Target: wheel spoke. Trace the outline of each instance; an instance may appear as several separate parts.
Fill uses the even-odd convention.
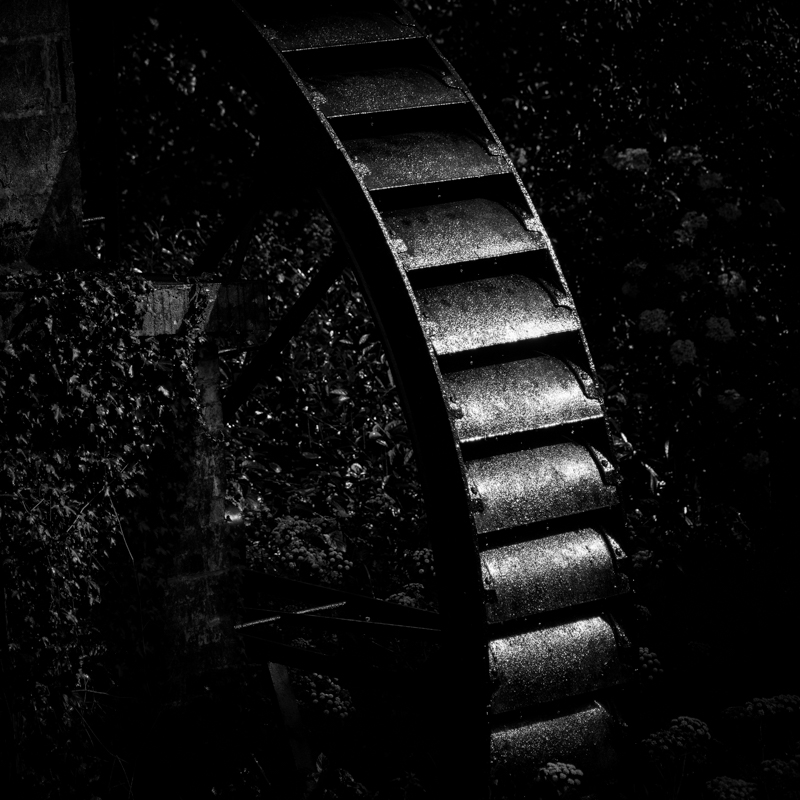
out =
[[[302,604],[311,603],[316,604],[301,613],[306,614],[336,607],[343,608],[377,622],[390,623],[399,627],[435,631],[441,631],[441,617],[436,613],[393,603],[327,586],[319,585],[250,570],[244,573],[245,610],[264,612],[266,607],[259,602],[264,597],[279,597]],[[250,627],[248,622],[241,627]]]
[[[296,336],[306,319],[340,275],[346,265],[343,259],[329,258],[320,268],[295,303],[282,317],[264,345],[252,350],[250,360],[235,380],[223,399],[223,416],[226,421],[230,421],[238,409],[256,387],[269,373],[270,366],[292,339]]]
[[[253,215],[248,222],[239,235],[235,252],[230,267],[222,274],[222,283],[230,283],[235,281],[239,278],[244,264],[244,260],[253,235],[257,215]]]
[[[189,275],[199,275],[216,271],[223,258],[237,239],[240,247],[247,248],[242,243],[243,238],[249,240],[249,233],[265,202],[264,193],[260,183],[256,178],[253,185],[246,190],[238,200],[232,202],[221,226],[210,236],[205,248],[195,260]],[[254,171],[259,175],[263,164],[263,156],[257,156],[255,160]],[[228,280],[234,280],[236,275],[225,275]]]
[[[318,615],[304,612],[289,612],[275,611],[265,618],[235,625],[235,629],[243,629],[263,625],[276,624],[301,627],[305,626],[331,631],[347,631],[351,633],[394,638],[415,639],[430,641],[441,641],[441,629],[417,627],[364,620]]]

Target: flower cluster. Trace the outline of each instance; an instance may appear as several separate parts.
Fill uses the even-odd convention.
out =
[[[762,761],[760,765],[760,782],[769,792],[768,796],[777,800],[793,800],[800,796],[800,741],[795,746],[793,755],[782,759],[774,758]]]
[[[635,170],[643,173],[647,173],[651,165],[651,160],[647,149],[643,148],[628,148],[617,153],[610,149],[606,152],[606,158],[612,166],[619,170]]]
[[[676,237],[681,244],[691,245],[694,241],[695,236],[697,232],[708,227],[708,219],[706,215],[699,212],[690,211],[681,219],[681,227],[675,231]]]
[[[536,781],[551,791],[557,796],[561,797],[577,795],[584,773],[574,765],[562,762],[548,762],[546,766],[540,768],[537,774]]]
[[[681,227],[691,234],[708,227],[708,219],[706,215],[699,212],[690,211],[681,219]]]
[[[647,268],[647,263],[641,259],[634,259],[626,264],[624,268],[625,273],[633,277],[639,277]]]
[[[435,577],[435,569],[432,552],[430,548],[422,548],[422,549],[411,551],[405,551],[404,556],[406,560],[410,562],[410,571],[412,575],[426,577]]]
[[[785,213],[785,209],[777,199],[772,197],[766,197],[760,204],[761,210],[772,216],[778,214]]]
[[[645,738],[642,743],[650,760],[663,765],[679,763],[694,766],[701,764],[706,760],[706,749],[711,737],[708,727],[704,722],[695,718],[686,716],[681,716],[671,721],[670,729],[664,729],[656,732]]]
[[[641,330],[647,333],[661,333],[667,331],[668,319],[667,313],[662,309],[657,308],[643,311],[640,315],[639,320],[639,326]]]
[[[729,320],[725,317],[711,317],[706,322],[706,336],[713,341],[720,343],[726,343],[735,338],[735,333]]]
[[[744,705],[728,708],[727,715],[734,718],[743,719],[752,719],[781,716],[788,714],[800,713],[800,695],[781,694],[770,698],[755,698]]]
[[[709,796],[715,800],[754,800],[756,796],[756,788],[754,784],[744,780],[724,776],[718,777],[706,783],[706,788]]]
[[[309,675],[301,675],[293,676],[293,685],[297,691],[298,701],[303,705],[328,716],[344,720],[353,714],[354,710],[349,692],[341,686],[335,678],[317,673]]]
[[[403,586],[403,591],[395,593],[386,598],[387,601],[414,608],[420,608],[424,607],[423,595],[424,587],[421,583],[410,583]]]
[[[688,282],[700,277],[705,272],[703,267],[697,260],[692,259],[688,260],[684,260],[672,263],[668,266],[668,270],[677,276],[680,280]]]
[[[670,354],[673,361],[676,365],[680,366],[695,363],[697,356],[696,348],[692,340],[676,340],[672,345],[670,349]]]
[[[761,450],[756,453],[748,453],[743,456],[740,462],[743,470],[750,473],[757,472],[767,467],[769,463],[769,451]]]
[[[738,219],[743,215],[738,203],[724,203],[724,204],[718,208],[718,213],[721,218],[728,222],[732,222]]]
[[[667,154],[668,160],[674,163],[690,165],[697,165],[703,162],[703,156],[700,154],[699,149],[695,144],[690,146],[673,146],[668,149]]]
[[[738,296],[746,291],[746,283],[741,274],[732,270],[720,274],[717,281],[720,287],[726,295],[733,298]]]
[[[657,557],[653,551],[648,549],[644,549],[638,551],[632,555],[631,562],[634,569],[638,571],[652,568],[660,570],[663,565],[663,561]]]
[[[723,177],[720,173],[703,171],[698,178],[698,185],[704,190],[719,188],[723,185]]]
[[[268,568],[279,565],[291,575],[303,578],[314,578],[330,583],[340,582],[345,574],[353,567],[353,562],[345,557],[345,546],[328,532],[323,532],[323,526],[331,521],[321,517],[313,521],[290,516],[278,518],[272,531],[264,539],[256,538],[248,543],[248,562]]]
[[[736,389],[729,389],[717,396],[717,401],[724,409],[730,413],[736,413],[746,404],[746,400]]]
[[[673,729],[677,728],[683,736],[700,741],[709,741],[711,737],[708,725],[704,722],[696,718],[687,716],[680,716],[671,722]]]
[[[638,657],[639,665],[639,669],[643,677],[646,676],[647,680],[653,681],[657,675],[661,675],[664,671],[656,654],[647,647],[640,647]]]
[[[796,756],[792,760],[774,759],[769,759],[761,762],[760,769],[763,781],[769,786],[774,789],[788,788],[793,785],[796,785],[800,779],[800,757]]]

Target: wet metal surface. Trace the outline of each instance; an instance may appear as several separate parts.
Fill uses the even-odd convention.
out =
[[[475,512],[475,522],[479,533],[495,531],[609,506],[617,502],[616,489],[604,482],[595,461],[585,447],[572,443],[562,443],[474,460],[467,462],[468,481],[475,488],[483,510]]]
[[[367,188],[373,190],[411,185],[478,177],[509,172],[509,167],[505,159],[500,156],[489,153],[486,146],[465,132],[446,130],[422,131],[378,138],[347,139],[344,144]]]
[[[374,42],[384,42],[402,39],[421,38],[425,35],[415,26],[408,15],[363,11],[312,15],[288,14],[279,19],[271,20],[265,32],[269,38],[275,39],[278,47],[284,52]]]
[[[416,269],[444,264],[500,257],[507,254],[545,248],[544,240],[538,231],[528,231],[520,220],[509,209],[497,202],[482,198],[388,212],[383,215],[392,237],[398,244],[394,247],[406,269]]]
[[[489,648],[493,687],[491,706],[492,713],[502,713],[539,703],[552,701],[617,684],[625,677],[626,671],[620,662],[614,629],[600,616],[588,618],[490,641]]]
[[[599,400],[588,398],[574,373],[559,359],[544,355],[539,357],[498,364],[446,374],[444,380],[448,394],[462,412],[455,422],[456,432],[462,442],[566,424],[603,416]]]
[[[534,280],[523,275],[513,274],[446,286],[421,289],[416,292],[424,317],[427,331],[437,355],[446,355],[496,345],[537,338],[578,329],[578,320],[571,308],[555,305],[549,293]]]
[[[349,115],[462,103],[468,102],[462,91],[445,83],[443,78],[426,69],[413,67],[395,67],[360,73],[327,76],[313,79],[310,88],[323,96],[318,107],[329,118]]]
[[[481,555],[484,586],[493,592],[494,602],[486,603],[487,621],[491,623],[504,622],[621,594],[628,590],[628,580],[618,570],[613,556],[604,537],[593,529],[583,528],[578,530],[561,533],[539,539],[486,550]]]
[[[616,761],[611,742],[614,730],[614,720],[609,711],[600,704],[595,702],[582,709],[570,714],[525,725],[506,726],[493,730],[491,740],[491,755],[493,772],[503,785],[510,781],[514,785],[522,786],[534,778],[539,767],[549,761],[564,761],[575,764],[585,770],[592,769],[606,774],[612,769]]]
[[[261,31],[307,79],[305,96],[318,113],[320,164],[315,180],[336,217],[392,346],[432,480],[436,519],[463,519],[469,501],[479,534],[507,531],[512,535],[482,536],[480,543],[494,547],[475,554],[471,535],[452,537],[454,563],[480,557],[483,582],[442,586],[454,598],[465,598],[464,635],[472,636],[465,651],[488,656],[491,666],[492,768],[500,782],[494,797],[530,796],[531,780],[547,760],[562,760],[608,772],[614,765],[612,716],[604,706],[586,699],[626,677],[619,650],[627,644],[600,603],[628,589],[627,578],[618,570],[616,544],[589,526],[564,532],[564,527],[594,524],[594,516],[570,517],[617,503],[611,466],[590,448],[553,433],[511,437],[515,434],[573,424],[602,415],[590,378],[540,349],[588,363],[575,349],[581,336],[551,338],[545,346],[533,340],[581,330],[570,299],[545,282],[561,283],[543,231],[500,146],[451,129],[458,125],[480,125],[457,76],[426,69],[436,54],[403,9],[379,0],[315,3],[295,1],[274,8],[252,3],[265,19]],[[445,416],[439,424],[429,410],[441,401],[436,364],[426,360],[425,341],[407,334],[418,322],[396,270],[398,263],[410,274],[427,334],[437,356],[464,353],[464,358],[440,361],[455,432],[462,443],[491,439],[487,446],[465,446],[470,497],[464,499],[457,445]],[[480,764],[490,720],[480,685],[458,696],[465,706],[465,767]],[[381,236],[367,235],[378,207],[397,263],[390,258]],[[290,132],[301,124],[301,114],[286,113]],[[342,158],[342,146],[362,184],[354,181]],[[544,621],[535,615],[572,609]],[[536,540],[499,545],[528,534]],[[320,114],[339,120],[330,128]],[[564,522],[525,528],[559,518]],[[462,282],[431,288],[450,279]],[[467,353],[484,349],[473,361]]]

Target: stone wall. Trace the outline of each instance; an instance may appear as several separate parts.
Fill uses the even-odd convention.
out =
[[[80,173],[68,7],[66,0],[8,0],[0,5],[0,267],[50,266],[57,262],[63,268],[82,258]]]

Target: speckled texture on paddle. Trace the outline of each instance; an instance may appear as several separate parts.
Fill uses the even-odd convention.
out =
[[[275,40],[278,47],[284,52],[374,42],[381,42],[424,37],[424,33],[416,27],[409,16],[401,12],[397,14],[358,11],[304,15],[278,8],[270,16],[269,26],[264,26],[263,31],[267,38]]]
[[[463,442],[568,424],[603,416],[599,400],[589,398],[573,372],[560,360],[551,356],[541,356],[535,358],[520,360],[445,374],[446,390],[461,412],[455,421],[456,433]]]
[[[594,460],[586,448],[574,443],[561,443],[469,461],[467,465],[469,484],[476,489],[482,510],[474,513],[478,533],[486,533],[609,506],[617,502],[617,493],[613,486],[606,485]]]
[[[576,765],[586,771],[594,771],[598,777],[614,769],[617,761],[612,744],[615,724],[611,713],[599,703],[594,702],[573,713],[527,724],[508,725],[496,728],[491,735],[491,755],[493,776],[499,781],[499,789],[522,789],[535,778],[539,767],[552,760],[565,761]]]
[[[489,549],[480,554],[485,587],[491,591],[493,600],[486,603],[486,618],[489,623],[505,622],[594,600],[599,600],[623,593],[628,590],[628,580],[619,571],[606,539],[598,532],[590,528],[583,528],[573,531],[563,532],[542,538]]]
[[[387,212],[383,216],[396,251],[404,267],[409,270],[480,259],[496,258],[509,254],[545,248],[544,238],[540,230],[528,230],[516,215],[502,204],[485,198],[473,199]]]
[[[426,330],[437,355],[446,355],[576,330],[580,327],[577,317],[569,306],[555,304],[549,293],[535,280],[523,275],[513,274],[436,287],[419,289],[416,293],[422,312]]]
[[[598,616],[588,618],[493,640],[489,644],[493,689],[491,703],[491,713],[501,713],[543,702],[547,702],[615,685],[627,675],[620,660],[614,630],[607,621]]]
[[[428,130],[381,137],[344,140],[344,145],[368,189],[373,190],[479,177],[510,172],[509,165],[503,157],[489,152],[486,146],[465,132],[450,130]]]
[[[321,95],[319,108],[328,118],[335,118],[340,116],[464,103],[468,102],[466,95],[460,89],[445,82],[444,75],[438,76],[429,70],[407,66],[400,66],[365,72],[326,76],[312,79],[310,88]]]

